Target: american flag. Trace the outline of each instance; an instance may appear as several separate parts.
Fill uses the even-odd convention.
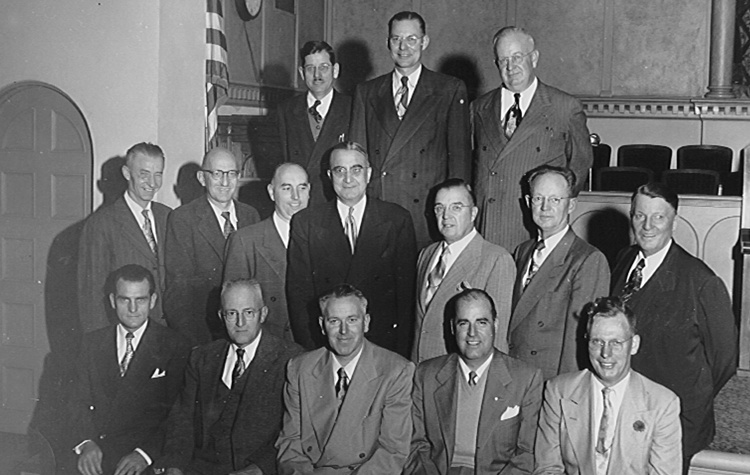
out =
[[[218,108],[226,97],[228,92],[227,43],[224,31],[223,0],[206,0],[207,5],[206,16],[206,108],[205,131],[205,146],[206,152],[218,144],[217,132],[218,128]]]

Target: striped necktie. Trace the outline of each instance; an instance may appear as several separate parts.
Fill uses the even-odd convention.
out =
[[[399,120],[402,120],[406,112],[408,104],[408,76],[402,76],[401,79],[402,86],[398,89],[395,98],[396,107]]]
[[[308,109],[309,113],[318,124],[323,120],[322,116],[318,110],[317,111],[317,107],[321,104],[321,100],[315,100],[314,104]]]
[[[646,263],[644,258],[641,258],[637,265],[632,271],[625,285],[622,290],[621,297],[624,302],[627,302],[641,287],[643,276],[643,270]]]
[[[346,219],[345,233],[349,241],[352,253],[354,254],[356,244],[358,236],[356,222],[354,215],[354,208],[350,206],[348,215]]]
[[[612,407],[610,397],[611,389],[606,387],[602,389],[603,401],[603,410],[599,428],[596,450],[599,454],[605,454],[611,446],[612,439],[609,436],[612,431],[610,427]]]
[[[157,246],[154,234],[153,233],[152,223],[149,214],[149,210],[143,209],[141,212],[144,218],[144,223],[142,229],[150,248],[154,254],[157,254]]]
[[[533,251],[532,256],[527,277],[524,283],[524,289],[526,289],[534,276],[538,271],[540,266],[539,262],[541,259],[541,252],[545,247],[544,240],[540,240],[536,242],[534,253]]]
[[[511,106],[506,114],[504,131],[506,138],[510,139],[513,134],[517,128],[521,124],[522,118],[522,112],[520,106],[520,93],[514,93],[514,104]]]
[[[230,220],[230,212],[226,211],[221,213],[222,218],[224,218],[223,233],[225,239],[227,239],[231,233],[235,231],[235,229]]]
[[[237,358],[232,374],[232,384],[233,388],[236,382],[242,375],[245,371],[246,367],[245,366],[244,358],[245,350],[242,348],[236,348],[236,354]]]
[[[450,254],[450,249],[447,242],[443,242],[443,247],[438,262],[428,276],[427,280],[428,286],[425,301],[428,305],[437,291],[445,275],[447,268],[447,260]]]
[[[120,364],[120,373],[121,377],[124,377],[126,373],[134,355],[133,341],[134,335],[132,332],[127,332],[126,337],[126,350],[124,355]]]

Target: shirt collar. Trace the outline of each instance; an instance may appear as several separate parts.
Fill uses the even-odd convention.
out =
[[[365,209],[367,200],[366,194],[358,203],[353,206],[354,210],[354,216],[358,226],[361,226],[363,214]],[[349,206],[345,205],[344,203],[337,199],[336,202],[337,210],[339,214],[341,220],[344,225],[349,213]]]
[[[547,255],[552,252],[559,243],[563,238],[569,229],[569,225],[566,225],[561,231],[546,239],[544,239],[544,248],[542,251],[543,254]]]
[[[137,348],[139,342],[142,337],[149,322],[149,319],[147,318],[143,325],[137,329],[131,332],[134,335],[132,343],[134,349]],[[121,338],[121,341],[126,342],[126,334],[129,332],[120,322],[117,326],[118,338]]]
[[[475,228],[472,228],[470,232],[465,236],[457,241],[453,242],[454,243],[447,245],[450,250],[450,256],[457,257],[468,245],[471,241],[476,236],[477,232]]]
[[[493,358],[493,354],[492,352],[485,362],[478,368],[474,370],[477,375],[477,379],[480,379],[489,366]],[[458,360],[459,365],[464,377],[468,382],[469,378],[469,373],[472,371],[459,355]]]
[[[142,215],[141,213],[143,209],[151,211],[151,201],[148,202],[145,208],[143,207],[134,200],[127,191],[124,194],[124,198],[125,202],[128,206],[133,214],[137,216],[142,219]]]
[[[272,216],[273,222],[278,233],[285,247],[289,248],[288,247],[290,232],[290,222],[282,218],[275,210]]]
[[[642,281],[641,286],[645,284],[656,271],[664,261],[673,241],[670,239],[663,249],[647,257],[643,254],[642,250],[639,250],[638,254],[628,274],[628,277],[632,271],[637,265],[637,264],[642,258],[645,259],[645,266],[642,271]]]
[[[343,366],[346,373],[350,382],[355,370],[364,348],[364,344],[363,344],[356,356],[345,366]],[[338,377],[338,371],[342,366],[336,357],[335,353],[331,352],[332,368],[334,377],[334,381],[336,381]]]
[[[621,381],[617,383],[613,386],[609,388],[614,394],[614,396],[619,400],[621,400],[627,387],[632,373],[632,369],[630,369],[625,377]],[[591,372],[593,386],[594,392],[600,393],[605,386],[597,377],[594,372]]]
[[[535,77],[531,84],[524,90],[520,92],[521,95],[519,101],[522,113],[525,114],[534,96],[538,86],[538,79]],[[510,108],[515,101],[514,95],[515,93],[503,86],[501,90],[502,95],[501,100],[502,107],[504,114]]]
[[[223,229],[225,219],[222,216],[223,210],[219,209],[214,203],[210,201],[206,194],[205,198],[208,202],[215,215],[221,229]],[[237,224],[237,220],[236,211],[234,200],[231,199],[228,211],[230,214],[230,221],[236,230],[238,228]]]
[[[422,65],[420,64],[415,71],[407,75],[409,87],[412,91],[417,86],[422,70]],[[394,94],[395,95],[396,91],[402,86],[400,78],[404,76],[398,70],[394,69],[392,83]]]
[[[330,108],[334,91],[333,88],[320,100],[320,104],[317,108],[317,110],[321,116],[321,117],[325,118]],[[308,91],[307,96],[307,105],[308,109],[313,106],[316,100],[312,93]]]

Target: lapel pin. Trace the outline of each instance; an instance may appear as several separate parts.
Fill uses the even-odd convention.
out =
[[[643,432],[645,429],[645,424],[641,420],[637,420],[639,421],[634,422],[633,427],[637,432]]]

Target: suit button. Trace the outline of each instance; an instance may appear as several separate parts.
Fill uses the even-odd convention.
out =
[[[539,152],[541,151],[541,148],[540,147],[536,147],[536,151]]]
[[[387,174],[387,172],[383,171],[382,174],[382,175],[384,178]]]
[[[483,151],[486,151],[487,149],[486,145],[485,147],[484,145],[482,148]]]
[[[308,446],[307,448],[307,452],[311,452],[312,450],[312,446]]]
[[[537,351],[536,350],[532,350],[531,353],[532,357],[533,356],[537,355]]]
[[[490,203],[494,203],[496,201],[495,198],[491,198],[487,201]]]
[[[491,176],[496,176],[497,174],[496,170],[495,172],[494,170],[492,173],[491,171]]]
[[[101,434],[99,437],[100,440],[102,440],[106,438],[106,434]]]
[[[273,296],[270,298],[271,302],[276,302],[276,300],[277,300],[275,296]]]
[[[544,322],[540,321],[539,320],[538,325],[540,328],[543,327],[544,327]]]
[[[93,410],[91,411],[95,410],[95,405],[94,407],[93,405],[89,407],[89,410]]]
[[[380,154],[379,149],[375,149],[375,154],[379,154],[379,152]]]
[[[420,200],[418,199],[414,199],[413,202],[415,203],[419,203]]]
[[[365,458],[366,454],[365,456],[365,453],[360,453],[359,456],[359,458]]]

